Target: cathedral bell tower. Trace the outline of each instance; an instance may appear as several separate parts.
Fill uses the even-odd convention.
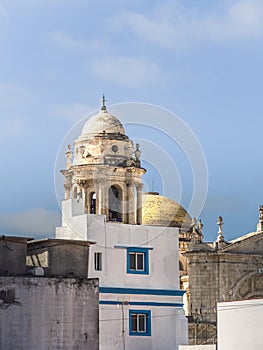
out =
[[[81,134],[74,142],[74,151],[69,145],[66,154],[66,170],[61,171],[64,176],[65,199],[76,198],[82,198],[85,205],[86,213],[93,214],[106,215],[106,220],[138,225],[142,223],[142,175],[147,171],[141,167],[140,157],[141,152],[137,143],[135,149],[133,143],[125,133],[124,127],[116,117],[107,112],[104,94],[101,103],[101,108],[99,113],[89,118],[83,127]]]

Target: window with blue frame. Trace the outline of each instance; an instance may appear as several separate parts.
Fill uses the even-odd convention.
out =
[[[151,336],[151,311],[149,310],[129,310],[129,335],[132,336]]]
[[[127,273],[134,274],[149,274],[149,248],[130,247],[132,248],[127,248]]]

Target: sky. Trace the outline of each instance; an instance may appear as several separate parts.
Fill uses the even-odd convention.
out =
[[[216,222],[219,214],[224,218],[224,237],[228,240],[255,230],[258,219],[258,206],[263,203],[262,173],[263,169],[261,143],[262,136],[263,70],[263,0],[179,0],[170,1],[122,0],[102,1],[76,0],[0,0],[0,127],[1,170],[0,233],[5,234],[23,235],[31,237],[53,236],[55,227],[60,224],[60,211],[54,188],[54,174],[58,152],[65,136],[79,120],[98,108],[101,95],[105,93],[108,106],[132,102],[158,106],[178,116],[198,140],[205,156],[209,176],[207,198],[200,216],[204,225],[205,240],[215,240],[218,232]],[[185,161],[180,155],[180,150],[176,145],[164,141],[164,149],[176,160],[184,194],[180,201],[187,209],[192,185],[189,174],[191,166],[184,166]],[[150,142],[158,144],[155,134],[146,131],[138,136],[138,128],[127,126],[127,134],[132,138],[144,138],[151,133]],[[149,185],[154,180],[156,188],[163,195],[158,172],[150,169],[148,176]],[[151,122],[155,126],[158,116],[153,114]],[[163,167],[159,158],[157,171]],[[201,171],[204,164],[200,163]]]

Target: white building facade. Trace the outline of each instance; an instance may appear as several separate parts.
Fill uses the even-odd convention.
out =
[[[56,238],[81,239],[95,242],[90,249],[89,277],[99,277],[99,332],[101,350],[123,349],[158,350],[177,350],[180,345],[187,344],[187,321],[183,308],[183,291],[179,289],[179,257],[178,228],[141,225],[142,215],[142,176],[146,170],[141,167],[139,144],[134,150],[132,141],[126,136],[123,127],[117,118],[108,114],[103,98],[101,111],[86,122],[81,135],[75,143],[74,160],[72,161],[73,153],[69,147],[67,154],[67,169],[62,172],[65,177],[65,199],[62,203],[62,226],[56,229]]]
[[[235,349],[242,350],[256,350],[263,349],[263,340],[262,336],[263,322],[263,299],[250,299],[252,300],[247,300],[228,302],[222,302],[217,304],[218,332],[218,350],[231,350]]]

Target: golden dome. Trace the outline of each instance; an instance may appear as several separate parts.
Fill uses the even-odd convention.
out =
[[[191,225],[191,217],[187,212],[180,204],[173,200],[163,196],[161,196],[156,192],[148,192],[143,194],[142,220],[142,224],[146,225],[155,226],[162,226],[167,227],[169,226],[182,228],[187,230]]]

